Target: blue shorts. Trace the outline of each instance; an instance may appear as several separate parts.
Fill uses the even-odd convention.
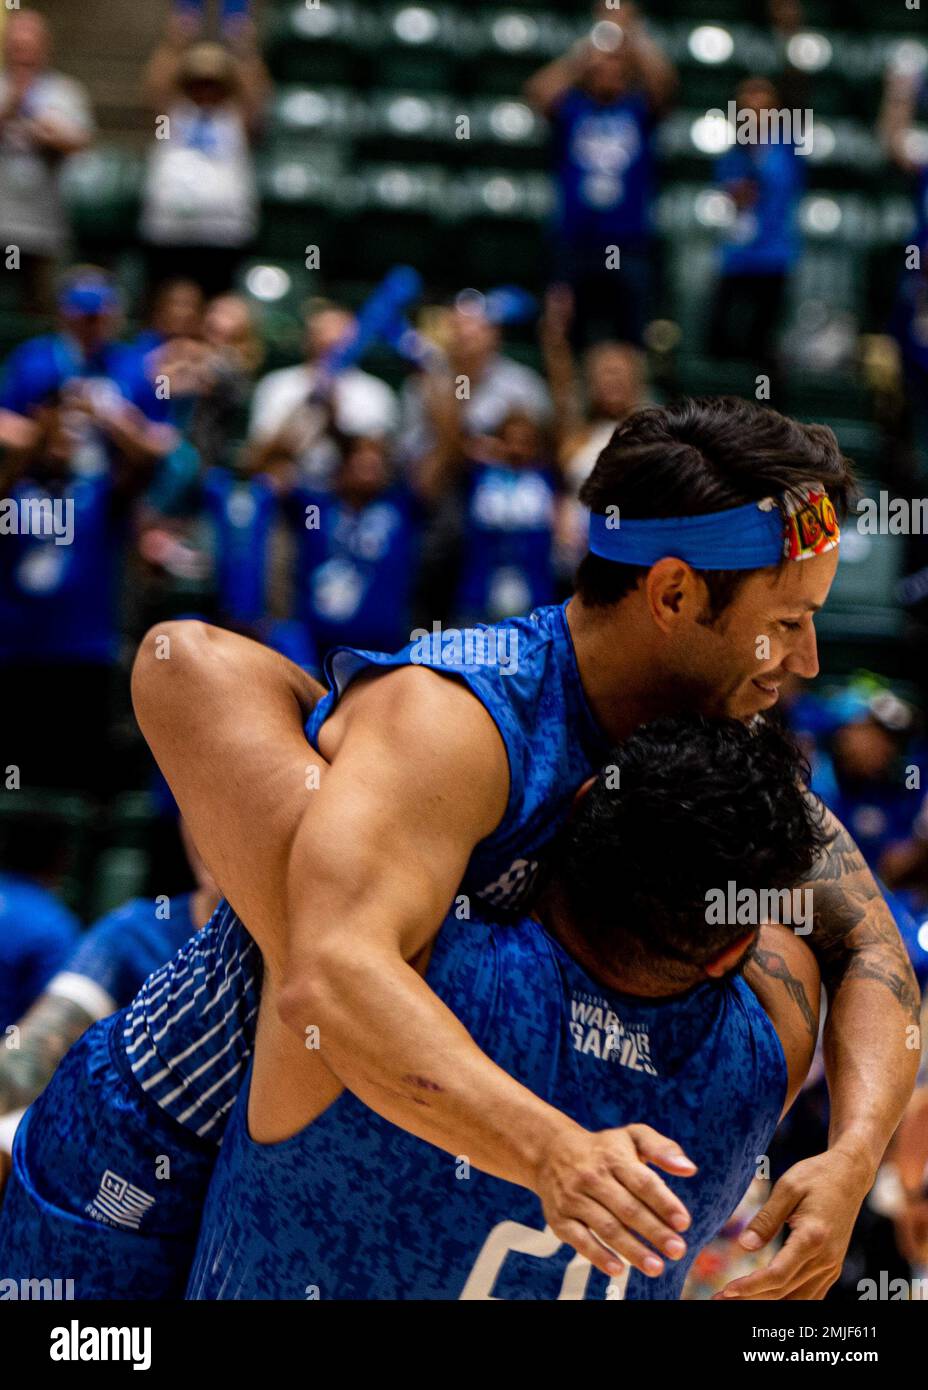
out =
[[[147,1097],[130,1071],[119,1039],[124,1017],[120,1012],[92,1026],[66,1054],[49,1085],[27,1112],[14,1139],[13,1166],[0,1212],[0,1279],[61,1279],[65,1297],[84,1299],[182,1299],[196,1242],[202,1206],[219,1148],[178,1124]]]

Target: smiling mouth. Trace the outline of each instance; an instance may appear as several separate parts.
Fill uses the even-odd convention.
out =
[[[754,685],[765,693],[777,696],[779,691],[779,685],[771,682],[766,682],[756,677],[753,681]]]

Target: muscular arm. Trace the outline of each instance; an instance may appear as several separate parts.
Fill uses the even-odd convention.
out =
[[[788,1081],[783,1113],[789,1109],[805,1079],[814,1054],[819,1028],[820,976],[814,955],[790,929],[780,925],[766,924],[761,927],[757,943],[744,973],[747,982],[758,996],[772,1021],[782,1044],[787,1065]]]
[[[453,901],[474,843],[495,828],[505,808],[508,779],[503,742],[486,712],[463,688],[428,671],[408,669],[370,683],[349,698],[329,733],[339,745],[313,814],[298,829],[290,859],[288,882],[289,955],[283,1013],[296,1032],[317,1025],[323,1057],[347,1087],[389,1120],[501,1177],[528,1185],[542,1140],[564,1118],[487,1060],[462,1026],[407,962],[430,940]]]
[[[214,878],[258,944],[269,968],[276,970],[285,937],[283,889],[290,846],[297,824],[316,796],[326,765],[305,740],[303,724],[323,691],[321,686],[295,665],[263,645],[200,622],[169,622],[152,627],[139,649],[132,675],[133,704],[140,728],[172,790],[199,851]]]
[[[630,1234],[637,1231],[673,1255],[668,1242],[689,1225],[688,1213],[648,1164],[687,1177],[694,1169],[672,1140],[640,1127],[591,1135],[496,1067],[408,962],[439,929],[474,843],[498,824],[509,788],[502,742],[484,709],[458,684],[415,668],[354,685],[324,730],[322,750],[332,767],[310,751],[301,728],[317,689],[298,669],[257,645],[200,624],[167,624],[147,635],[133,675],[137,716],[205,860],[265,954],[279,952],[287,923],[291,940],[284,1011],[300,1043],[309,1027],[318,1027],[322,1058],[337,1078],[386,1118],[485,1169],[536,1190],[551,1228],[609,1275],[617,1271],[593,1231],[640,1268],[649,1254]],[[316,789],[307,794],[303,778],[309,762],[323,770]],[[299,1045],[282,1066],[300,1068],[310,1055]],[[157,645],[170,637],[170,660],[158,662]]]
[[[784,1174],[739,1241],[751,1250],[769,1242],[788,1221],[790,1237],[768,1266],[730,1284],[716,1297],[775,1300],[823,1298],[839,1275],[859,1210],[911,1093],[918,1064],[918,998],[914,977],[892,916],[856,845],[838,820],[826,812],[826,821],[835,836],[806,886],[812,893],[812,932],[804,939],[815,955],[830,1002],[823,1042],[830,1097],[829,1150],[799,1162]]]
[[[911,1041],[918,1023],[919,997],[916,981],[903,943],[889,909],[856,844],[839,821],[828,813],[827,822],[836,835],[807,886],[812,890],[813,928],[806,941],[817,958],[830,1004],[823,1039],[831,1112],[829,1146],[847,1154],[858,1166],[868,1187],[912,1092],[920,1054]]]

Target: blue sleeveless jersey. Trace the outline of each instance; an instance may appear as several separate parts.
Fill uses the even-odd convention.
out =
[[[257,1145],[246,1133],[247,1085],[236,1104],[210,1187],[187,1296],[199,1299],[597,1299],[623,1294],[546,1227],[540,1202],[532,1192],[470,1168],[464,1155],[455,1158],[391,1125],[347,1092],[295,1137],[274,1145]],[[700,1170],[689,1180],[663,1176],[694,1217],[683,1261],[665,1261],[665,1274],[653,1281],[631,1270],[623,1296],[636,1300],[677,1298],[696,1252],[719,1230],[746,1190],[773,1135],[785,1097],[787,1066],[773,1025],[744,979],[707,982],[674,999],[650,1000],[609,991],[588,974],[531,918],[510,926],[447,919],[438,938],[426,979],[495,1061],[536,1093],[593,1132],[634,1122],[650,1124],[681,1144]]]
[[[306,728],[311,743],[317,748],[319,731],[353,678],[372,667],[385,671],[411,665],[426,666],[466,685],[491,715],[505,745],[510,771],[509,797],[504,817],[494,832],[475,846],[461,887],[484,905],[515,912],[531,900],[547,846],[568,816],[577,788],[601,766],[611,746],[589,710],[580,680],[564,605],[537,608],[530,616],[462,630],[424,631],[399,653],[391,656],[342,648],[329,654],[324,672],[331,691],[314,709]]]
[[[340,648],[329,654],[325,669],[332,690],[315,708],[306,729],[309,740],[316,747],[319,731],[345,689],[360,672],[374,668],[386,671],[416,664],[427,665],[465,684],[489,711],[505,743],[510,771],[510,791],[505,813],[498,828],[475,847],[460,889],[487,909],[514,913],[530,900],[540,874],[546,848],[569,813],[576,788],[603,763],[609,746],[586,704],[563,606],[553,606],[493,627],[425,635],[394,656]],[[260,985],[260,953],[227,903],[222,903],[208,925],[167,965],[151,977],[127,1013],[125,1036],[131,1067],[147,1091],[179,1122],[219,1140],[228,1110],[234,1104],[252,1048]]]

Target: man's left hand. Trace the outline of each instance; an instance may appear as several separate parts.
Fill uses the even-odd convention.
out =
[[[786,1224],[790,1232],[783,1246],[768,1265],[726,1285],[714,1298],[760,1300],[821,1300],[839,1277],[859,1210],[872,1182],[872,1175],[866,1175],[850,1156],[833,1150],[795,1164],[776,1183],[769,1198],[738,1239],[743,1248],[757,1250],[768,1244]]]

